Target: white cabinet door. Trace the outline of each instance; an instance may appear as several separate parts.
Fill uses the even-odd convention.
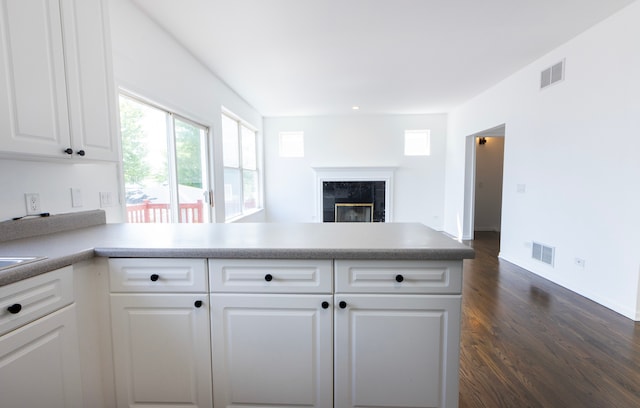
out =
[[[56,408],[83,407],[82,399],[81,380],[75,312],[75,305],[70,305],[0,337],[0,406],[7,408],[41,407]]]
[[[332,295],[236,294],[211,294],[214,401],[214,406],[222,408],[237,407],[314,407],[333,408],[332,381],[333,377],[332,352]]]
[[[209,335],[209,313],[206,294],[111,294],[112,329],[117,407],[192,407],[211,408],[211,359]]]
[[[5,0],[0,3],[0,149],[5,155],[11,153],[62,158],[91,159],[116,161],[118,157],[116,123],[116,96],[113,78],[106,0]]]
[[[58,0],[8,0],[0,2],[0,140],[3,151],[33,154],[63,156],[63,150],[70,144],[64,58],[60,8]]]
[[[345,408],[356,407],[364,408],[385,407],[406,408],[457,407],[458,395],[459,336],[461,295],[336,295],[335,322],[335,407]]]
[[[84,159],[90,159],[118,161],[116,142],[117,135],[116,100],[115,84],[113,78],[107,1],[103,0],[61,0],[65,35],[65,63],[68,81],[69,108],[71,120],[71,145],[75,158],[84,151]]]

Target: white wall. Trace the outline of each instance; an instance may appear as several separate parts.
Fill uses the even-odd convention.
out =
[[[117,202],[114,206],[104,208],[107,218],[107,222],[119,222],[123,219],[121,209],[117,203],[119,188],[117,163],[70,164],[65,162],[55,162],[0,159],[0,221],[27,214],[24,193],[39,193],[42,212],[56,214],[90,210],[100,208],[99,192],[111,192]],[[80,188],[82,198],[82,207],[73,207],[71,199],[71,188]]]
[[[445,199],[445,231],[459,236],[464,208],[465,140],[468,135],[506,123],[501,257],[567,287],[631,318],[640,319],[639,279],[640,261],[640,238],[637,230],[640,225],[640,183],[640,135],[640,55],[637,51],[640,34],[640,2],[636,2],[493,87],[450,113],[447,153],[447,179]],[[566,81],[539,91],[540,71],[566,57]],[[532,260],[530,244],[533,240],[556,247],[556,260],[554,268]],[[575,264],[575,257],[586,260],[584,269]],[[526,193],[517,193],[517,184],[526,184]]]
[[[221,128],[221,110],[223,106],[262,132],[262,116],[210,71],[128,0],[110,0],[110,14],[113,51],[114,73],[118,86],[209,127],[212,138],[215,185],[221,188],[215,189],[216,213],[216,220],[224,221],[224,209]],[[252,215],[250,220],[259,221],[264,219],[264,212]]]
[[[312,167],[397,167],[394,177],[394,222],[420,222],[437,229],[442,229],[446,132],[446,114],[430,115],[382,115],[378,116],[358,115],[317,117],[265,118],[264,123],[265,144],[267,220],[271,222],[316,222],[315,187],[315,174]],[[404,157],[404,131],[410,129],[431,129],[431,156]],[[278,134],[282,131],[304,131],[304,158],[279,158]]]
[[[503,180],[503,157],[505,137],[485,137],[486,143],[482,145],[476,143],[476,163],[475,194],[474,231],[500,231],[501,225],[502,194]]]

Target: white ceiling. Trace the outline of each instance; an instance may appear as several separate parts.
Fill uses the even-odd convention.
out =
[[[617,11],[635,0],[179,0],[131,0],[264,116],[330,115],[337,114],[397,114],[446,112],[486,89]],[[351,109],[354,104],[362,108],[356,112]]]

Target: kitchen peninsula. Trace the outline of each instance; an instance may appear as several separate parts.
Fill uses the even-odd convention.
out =
[[[458,398],[458,369],[462,278],[462,260],[475,255],[470,248],[423,225],[404,223],[246,224],[104,224],[100,210],[67,217],[24,221],[46,235],[24,236],[0,222],[1,236],[13,238],[0,243],[0,257],[38,256],[41,260],[0,270],[0,381],[0,395],[18,405],[25,401],[47,401],[48,406],[107,406],[165,406],[236,407],[298,406],[325,407],[456,407]],[[53,358],[47,372],[65,379],[42,388],[42,400],[28,386],[35,365],[43,363],[23,351],[23,343],[46,338],[53,330],[64,335],[51,341],[53,349],[60,347],[65,359]],[[33,287],[57,292],[44,301],[42,295],[29,295]],[[8,359],[18,349],[24,358]],[[58,304],[40,307],[54,298]]]

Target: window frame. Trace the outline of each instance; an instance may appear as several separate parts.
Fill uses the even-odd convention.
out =
[[[176,136],[176,120],[199,128],[204,131],[204,139],[202,143],[201,161],[204,168],[202,172],[203,176],[203,214],[206,223],[216,223],[215,213],[212,209],[213,195],[213,181],[212,164],[210,160],[211,138],[211,127],[172,110],[157,103],[121,88],[118,88],[118,101],[122,96],[132,101],[163,112],[165,116],[167,133],[166,137],[167,157],[167,174],[170,190],[169,223],[183,223],[180,216],[178,185],[179,181],[178,172],[178,164]],[[126,191],[124,172],[124,161],[120,167],[122,190]],[[124,211],[126,212],[127,205],[124,201]],[[120,111],[117,119],[121,121]],[[120,146],[122,143],[122,137],[120,133]]]
[[[404,156],[409,157],[425,157],[431,155],[431,129],[406,129],[404,132]],[[415,150],[416,145],[418,145],[418,150]],[[420,149],[424,148],[424,150]]]
[[[222,165],[223,169],[223,182],[226,186],[226,169],[238,170],[240,177],[240,212],[229,215],[227,208],[227,195],[226,188],[222,188],[224,196],[225,222],[228,223],[233,222],[260,211],[263,210],[263,190],[262,167],[259,138],[259,130],[254,126],[229,110],[223,108],[221,114],[221,120],[224,121],[225,117],[235,122],[237,127],[236,135],[237,139],[235,145],[237,148],[238,167],[227,166],[224,162],[224,157],[225,143],[224,126],[221,126],[222,130],[222,139],[223,161]],[[245,172],[254,172],[257,183],[257,202],[255,208],[249,210],[245,209],[245,191],[244,178]],[[247,168],[244,165],[243,148],[243,127],[247,129],[253,133],[253,137],[255,162],[255,169]]]

